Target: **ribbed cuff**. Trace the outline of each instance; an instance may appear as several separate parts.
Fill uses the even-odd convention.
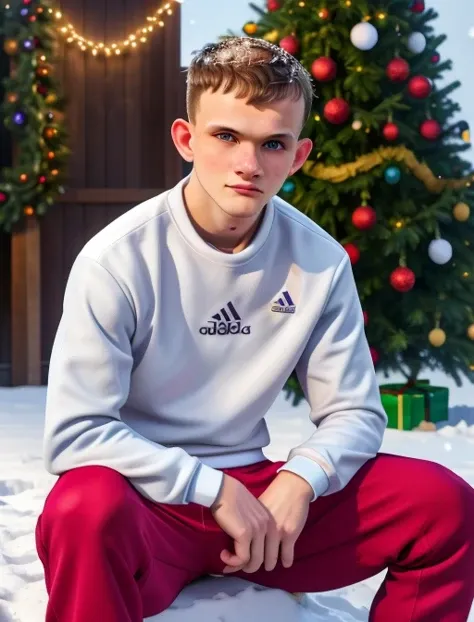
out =
[[[313,490],[314,495],[312,501],[316,500],[320,496],[329,488],[329,478],[321,466],[309,458],[298,455],[293,457],[277,471],[286,470],[292,472],[306,480]]]
[[[210,467],[201,463],[188,490],[186,497],[188,502],[192,502],[209,508],[214,502],[217,497],[221,487],[224,474],[220,471]]]

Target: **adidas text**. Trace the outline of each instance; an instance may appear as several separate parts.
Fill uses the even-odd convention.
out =
[[[250,326],[243,326],[239,320],[234,322],[210,322],[210,326],[201,327],[199,331],[201,335],[221,335],[250,334],[251,330]]]

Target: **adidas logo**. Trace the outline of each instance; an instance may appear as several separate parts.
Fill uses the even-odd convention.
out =
[[[250,334],[251,330],[250,326],[243,326],[241,317],[236,310],[232,302],[228,302],[226,306],[221,309],[220,312],[213,315],[211,320],[209,320],[209,326],[204,326],[199,329],[200,334],[205,335],[209,335]]]
[[[281,298],[275,301],[271,309],[274,312],[291,314],[295,313],[296,307],[288,291],[284,291]]]

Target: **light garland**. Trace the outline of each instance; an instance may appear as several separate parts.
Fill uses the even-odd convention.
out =
[[[94,56],[103,55],[107,57],[115,55],[120,55],[135,49],[141,44],[147,43],[149,35],[157,29],[165,26],[164,18],[173,14],[173,3],[181,4],[183,0],[167,0],[158,8],[152,16],[148,16],[145,23],[133,33],[121,42],[113,42],[108,44],[91,40],[77,33],[73,25],[69,23],[67,23],[61,11],[57,10],[49,9],[49,13],[54,13],[55,18],[60,22],[58,29],[59,33],[64,37],[69,44],[76,44],[84,52],[89,52]]]

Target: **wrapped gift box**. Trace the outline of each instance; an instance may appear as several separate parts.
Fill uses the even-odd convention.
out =
[[[413,384],[394,383],[381,385],[380,389],[382,402],[388,418],[388,427],[403,430],[410,430],[419,426],[421,422],[426,421],[435,424],[439,422],[448,420],[449,396],[449,388],[430,385],[429,380],[420,380]]]

